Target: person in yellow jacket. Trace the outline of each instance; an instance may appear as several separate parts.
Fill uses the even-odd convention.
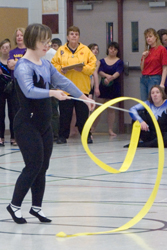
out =
[[[56,53],[51,62],[59,72],[60,72],[73,82],[84,94],[88,96],[91,89],[91,82],[90,77],[93,73],[96,67],[96,58],[89,48],[85,45],[79,42],[80,35],[80,31],[78,27],[72,26],[67,29],[67,43],[59,48]],[[84,125],[89,115],[89,111],[86,104],[80,101],[74,100],[65,100],[59,102],[60,118],[60,122],[59,137],[57,141],[58,144],[66,143],[69,136],[71,119],[72,119],[73,109],[75,107],[77,123],[76,121],[76,125],[81,135],[81,133]],[[93,143],[90,132],[88,138],[88,143]],[[92,99],[89,100],[92,101]]]

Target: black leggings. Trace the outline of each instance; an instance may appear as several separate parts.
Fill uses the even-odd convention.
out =
[[[138,145],[138,147],[158,147],[158,142],[157,137],[155,132],[152,133],[150,132],[141,131],[141,135],[140,137],[143,141],[144,142],[139,142]],[[167,132],[163,132],[162,135],[164,143],[164,147],[167,148]],[[153,136],[154,134],[154,138]]]
[[[141,110],[143,111],[138,111],[138,113],[143,120],[149,125],[149,131],[145,131],[141,130],[140,137],[140,139],[143,141],[138,143],[138,147],[158,147],[158,144],[156,132],[154,126],[154,125],[150,116],[146,110]],[[164,143],[164,146],[166,149],[167,145],[167,132],[162,132],[162,135]],[[132,119],[132,123],[134,122]]]
[[[21,206],[23,200],[29,189],[31,188],[32,198],[32,205],[41,207],[45,188],[45,173],[49,166],[49,161],[51,156],[53,144],[53,138],[52,129],[50,125],[46,131],[42,134],[30,123],[26,124],[24,123],[15,130],[15,137],[22,154],[25,164],[25,166],[17,180],[12,200],[12,204],[17,206]]]

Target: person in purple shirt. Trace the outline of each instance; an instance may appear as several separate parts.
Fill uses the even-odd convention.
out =
[[[15,67],[14,74],[16,85],[16,89],[19,100],[20,107],[15,117],[14,124],[14,130],[17,142],[25,162],[25,166],[18,178],[15,187],[11,203],[6,208],[16,223],[21,224],[27,223],[26,219],[21,216],[21,206],[24,198],[29,190],[31,188],[32,198],[32,206],[30,210],[30,214],[38,218],[42,223],[52,222],[44,214],[42,210],[42,203],[45,187],[45,175],[48,168],[53,146],[53,136],[51,124],[51,102],[50,97],[54,97],[60,100],[65,100],[70,98],[63,91],[67,91],[71,95],[84,101],[89,101],[93,102],[88,104],[89,109],[92,110],[95,106],[93,101],[86,96],[68,79],[57,71],[55,67],[48,61],[40,58],[46,54],[51,38],[51,31],[49,27],[41,24],[31,24],[26,29],[24,36],[24,41],[27,48],[26,54],[18,61]],[[54,89],[49,89],[49,84],[53,85]]]
[[[139,121],[141,125],[141,129],[140,140],[138,144],[138,147],[158,147],[157,137],[154,125],[150,116],[142,104],[138,104],[129,109],[129,113],[133,121],[139,120],[137,121]],[[149,93],[148,100],[144,102],[149,106],[156,118],[161,130],[164,142],[164,146],[167,147],[167,97],[163,89],[158,85],[154,85],[151,89]],[[126,145],[123,147],[127,147],[130,145]]]
[[[13,72],[15,67],[15,66],[17,62],[20,58],[22,58],[26,51],[26,49],[23,38],[25,30],[24,28],[17,28],[14,33],[14,40],[15,44],[17,47],[9,52],[8,66]]]
[[[26,51],[26,49],[23,38],[25,30],[24,28],[17,28],[14,33],[14,40],[15,44],[17,47],[9,52],[8,67],[11,71],[11,76],[14,81],[14,76],[13,74],[15,66],[17,62],[20,58],[22,58]],[[13,112],[13,116],[15,116],[19,108],[19,104],[15,89],[14,87],[12,95]],[[11,141],[11,145],[16,146],[17,146],[15,139],[12,139]]]
[[[107,56],[99,61],[97,62],[97,66],[95,71],[94,74],[95,88],[94,92],[96,97],[96,101],[102,103],[104,103],[112,99],[116,98],[120,96],[120,84],[119,77],[122,72],[123,72],[124,66],[123,62],[119,57],[119,46],[117,42],[112,42],[108,45],[107,52]],[[113,126],[115,119],[115,110],[113,109],[107,109],[108,131],[110,136],[116,136],[116,135],[113,131]],[[99,116],[94,123],[91,129],[92,133],[94,131],[96,127],[99,120],[100,116]],[[99,85],[98,83],[98,79],[97,74],[98,72],[101,77],[101,80]]]

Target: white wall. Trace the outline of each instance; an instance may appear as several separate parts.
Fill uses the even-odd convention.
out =
[[[21,8],[28,8],[28,23],[41,23],[42,21],[42,0],[0,0],[0,7]],[[59,34],[53,34],[53,38],[57,37],[61,39],[64,44],[66,41],[66,31],[67,27],[66,22],[67,22],[66,11],[66,0],[58,0],[58,12],[55,13],[59,13]],[[20,17],[15,17],[18,18]]]
[[[66,12],[66,0],[58,0],[58,12],[54,12],[59,14],[59,34],[54,34],[53,33],[52,38],[58,38],[62,40],[62,43],[65,43],[66,41],[66,34],[67,24],[66,26],[67,21]],[[29,0],[29,23],[37,22],[41,23],[42,21],[42,0]]]
[[[31,1],[21,0],[23,1],[17,0],[10,0],[4,1],[6,0],[0,0],[0,7],[13,7],[24,8],[28,8],[29,6],[29,2]]]

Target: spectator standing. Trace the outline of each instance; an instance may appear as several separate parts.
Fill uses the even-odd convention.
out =
[[[42,58],[48,60],[50,63],[52,59],[56,52],[52,47],[51,49],[51,41],[49,45],[48,44],[48,49],[45,56]]]
[[[90,77],[93,73],[95,69],[96,65],[96,58],[87,46],[79,42],[80,35],[80,31],[78,27],[72,26],[67,29],[67,38],[68,42],[64,45],[60,47],[55,55],[52,60],[52,64],[56,67],[56,69],[64,75],[74,83],[84,94],[88,96],[91,88]],[[72,117],[73,109],[75,107],[77,122],[77,126],[80,133],[81,134],[84,125],[89,115],[89,111],[86,104],[76,100],[66,100],[64,101],[59,101],[60,119],[59,139],[57,141],[58,144],[66,143],[70,133],[70,125]],[[91,137],[91,133],[89,131],[88,143],[92,143],[93,141]],[[69,68],[63,68],[68,67]]]
[[[167,51],[167,29],[161,29],[157,31],[158,34],[160,38],[162,44],[166,49]],[[167,95],[167,79],[166,77],[165,84],[165,92]]]
[[[145,50],[142,55],[141,62],[140,66],[141,66],[142,75],[140,79],[140,90],[141,98],[143,101],[147,100],[148,95],[150,90],[152,86],[156,85],[160,85],[163,89],[164,88],[167,72],[167,50],[162,45],[160,41],[159,36],[155,30],[155,29],[151,28],[144,30],[145,44]]]
[[[92,43],[88,45],[88,47],[96,57],[96,59],[99,53],[99,48],[98,44],[94,43]],[[93,79],[97,76],[93,73],[91,77],[91,90],[89,96],[91,98],[93,98],[94,94],[95,79]],[[99,63],[98,59],[96,62],[96,68],[98,67]]]
[[[56,141],[57,141],[58,137],[59,127],[59,116],[58,107],[59,103],[58,99],[54,98],[51,98],[52,108],[52,118],[51,122],[53,131],[53,140]],[[51,40],[51,46],[50,50],[52,50],[52,55],[53,55],[50,61],[51,61],[56,52],[57,50],[62,44],[61,40],[59,38],[55,38]],[[53,54],[54,52],[54,55]]]
[[[112,42],[108,45],[107,52],[107,56],[99,61],[97,63],[97,67],[95,73],[94,71],[95,81],[95,88],[94,92],[96,97],[96,101],[102,103],[104,103],[112,99],[119,97],[121,93],[120,92],[120,86],[119,77],[120,75],[123,71],[124,66],[123,62],[119,57],[119,46],[117,42]],[[107,109],[108,130],[109,134],[109,135],[113,136],[117,135],[113,132],[113,126],[115,119],[115,110],[113,109]],[[100,117],[100,116],[95,120],[91,130],[93,133],[99,121]],[[101,77],[100,84],[98,84],[98,72]]]
[[[57,51],[60,46],[62,45],[62,41],[58,38],[53,38],[51,41],[51,47],[55,50]]]
[[[9,52],[9,55],[8,66],[11,71],[11,76],[14,82],[14,72],[15,66],[17,62],[20,58],[22,58],[26,51],[26,47],[25,47],[23,38],[25,30],[25,29],[21,27],[22,28],[17,28],[14,33],[14,41],[16,46],[17,44],[17,47]],[[19,109],[19,105],[18,98],[16,93],[15,86],[12,95],[13,111],[13,112],[14,117]],[[15,140],[11,140],[11,144],[14,146],[17,146],[17,144]],[[13,84],[15,85],[15,83]]]
[[[167,49],[167,29],[161,29],[157,31],[158,34],[161,42],[163,46]]]
[[[58,100],[56,98],[52,97],[51,96],[52,112],[52,117],[51,122],[53,133],[53,139],[54,141],[57,140],[58,136],[59,126],[59,121],[58,104]],[[51,47],[51,42],[48,47],[48,51],[47,51],[45,56],[42,58],[48,60],[50,63],[52,59],[56,52],[56,50],[52,48]],[[50,85],[50,88],[54,87]]]
[[[6,102],[7,104],[8,109],[8,113],[10,132],[10,139],[12,143],[14,141],[13,122],[13,118],[12,101],[12,97],[11,93],[5,93],[4,91],[6,84],[11,81],[11,70],[8,68],[7,63],[9,55],[9,52],[11,48],[11,44],[9,39],[4,39],[0,44],[0,50],[1,54],[0,61],[0,146],[5,146],[4,141],[5,143],[5,137],[4,139],[5,131],[5,116]]]

